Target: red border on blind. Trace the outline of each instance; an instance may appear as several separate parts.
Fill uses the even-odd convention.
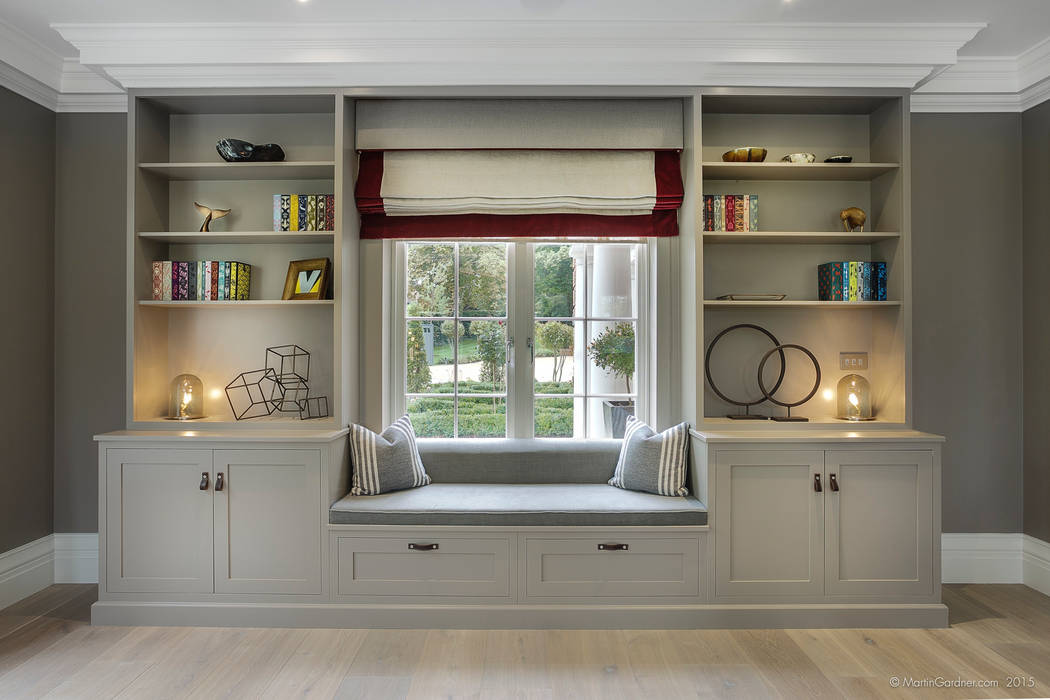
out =
[[[678,235],[677,209],[666,209],[648,215],[614,216],[583,214],[551,214],[517,215],[474,214],[427,216],[391,216],[383,214],[362,214],[361,239],[529,238],[558,237],[622,238],[627,237],[672,237]]]

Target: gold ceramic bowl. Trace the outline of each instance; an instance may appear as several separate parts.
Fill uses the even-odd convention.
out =
[[[760,147],[738,147],[726,152],[722,156],[723,162],[763,162],[767,154],[767,149]]]

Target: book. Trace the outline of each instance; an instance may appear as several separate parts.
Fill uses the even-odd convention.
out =
[[[742,232],[746,230],[744,225],[745,219],[744,199],[742,195],[734,195],[734,230],[738,232]]]
[[[714,199],[713,195],[703,195],[703,231],[713,231],[713,213],[714,209],[713,200]]]
[[[843,267],[841,263],[835,262],[828,262],[818,266],[818,299],[822,301],[843,301]]]
[[[161,264],[161,283],[162,287],[161,300],[166,301],[172,300],[171,275],[171,261],[163,261]]]
[[[872,270],[872,265],[869,261],[861,263],[860,289],[860,299],[864,301],[869,301],[873,300],[872,291],[872,280],[871,276]]]
[[[162,281],[163,261],[152,261],[152,300],[163,300],[163,286]]]
[[[301,194],[297,196],[298,206],[298,231],[306,231],[308,223],[308,196]]]
[[[307,203],[307,214],[305,230],[312,231],[318,230],[317,221],[317,195],[306,195]]]
[[[860,300],[860,275],[862,264],[863,263],[852,261],[848,263],[849,265],[849,292],[847,300],[852,301],[856,301]]]
[[[720,195],[714,195],[714,207],[713,230],[718,231],[725,231],[725,222],[724,218],[725,212],[725,203],[724,196]]]
[[[233,285],[233,289],[237,289],[232,279],[232,269],[230,261],[227,261],[222,263],[224,271],[223,284],[223,300],[232,300],[231,293],[231,284]]]
[[[725,195],[725,231],[735,231],[735,224],[736,220],[735,211],[735,199],[733,195]]]
[[[290,231],[290,195],[284,194],[280,196],[280,226],[282,231]]]
[[[205,262],[199,261],[195,264],[196,272],[196,299],[203,300],[207,298],[204,291],[204,285],[205,275],[204,268]]]
[[[219,261],[217,264],[217,272],[218,274],[216,286],[216,291],[217,299],[215,300],[221,301],[225,300],[226,271],[224,262]]]
[[[296,193],[289,195],[289,228],[286,230],[293,231],[299,231],[299,201],[298,203],[299,197]]]
[[[873,299],[877,301],[887,301],[887,270],[885,262],[873,262],[874,269],[873,273],[874,287]]]
[[[752,194],[753,195],[748,195],[750,203],[749,216],[749,220],[748,231],[759,231],[758,218],[758,195]]]
[[[202,294],[200,298],[203,300],[211,300],[211,268],[210,261],[202,261],[202,274],[203,278],[202,287]]]
[[[237,282],[237,289],[235,298],[238,300],[248,300],[250,297],[250,287],[251,265],[243,263],[236,263],[238,267]]]
[[[278,194],[273,194],[273,231],[279,231],[283,230],[281,227],[281,203],[282,195]]]
[[[325,231],[334,231],[335,221],[334,194],[327,194],[325,197]]]
[[[216,261],[209,261],[210,269],[209,273],[210,283],[210,300],[214,301],[218,299],[218,271],[219,263]]]
[[[197,276],[198,264],[195,262],[186,262],[187,272],[187,291],[186,300],[194,300],[194,301],[198,299],[197,290]]]

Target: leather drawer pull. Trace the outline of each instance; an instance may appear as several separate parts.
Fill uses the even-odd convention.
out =
[[[422,551],[431,551],[439,549],[439,544],[435,543],[425,544],[409,543],[407,548],[411,550]]]
[[[598,544],[597,546],[598,550],[607,551],[625,551],[629,550],[629,544],[616,543],[618,544]]]

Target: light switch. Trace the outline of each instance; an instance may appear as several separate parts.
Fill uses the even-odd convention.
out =
[[[868,369],[868,352],[840,352],[840,370],[851,371],[860,371]]]

